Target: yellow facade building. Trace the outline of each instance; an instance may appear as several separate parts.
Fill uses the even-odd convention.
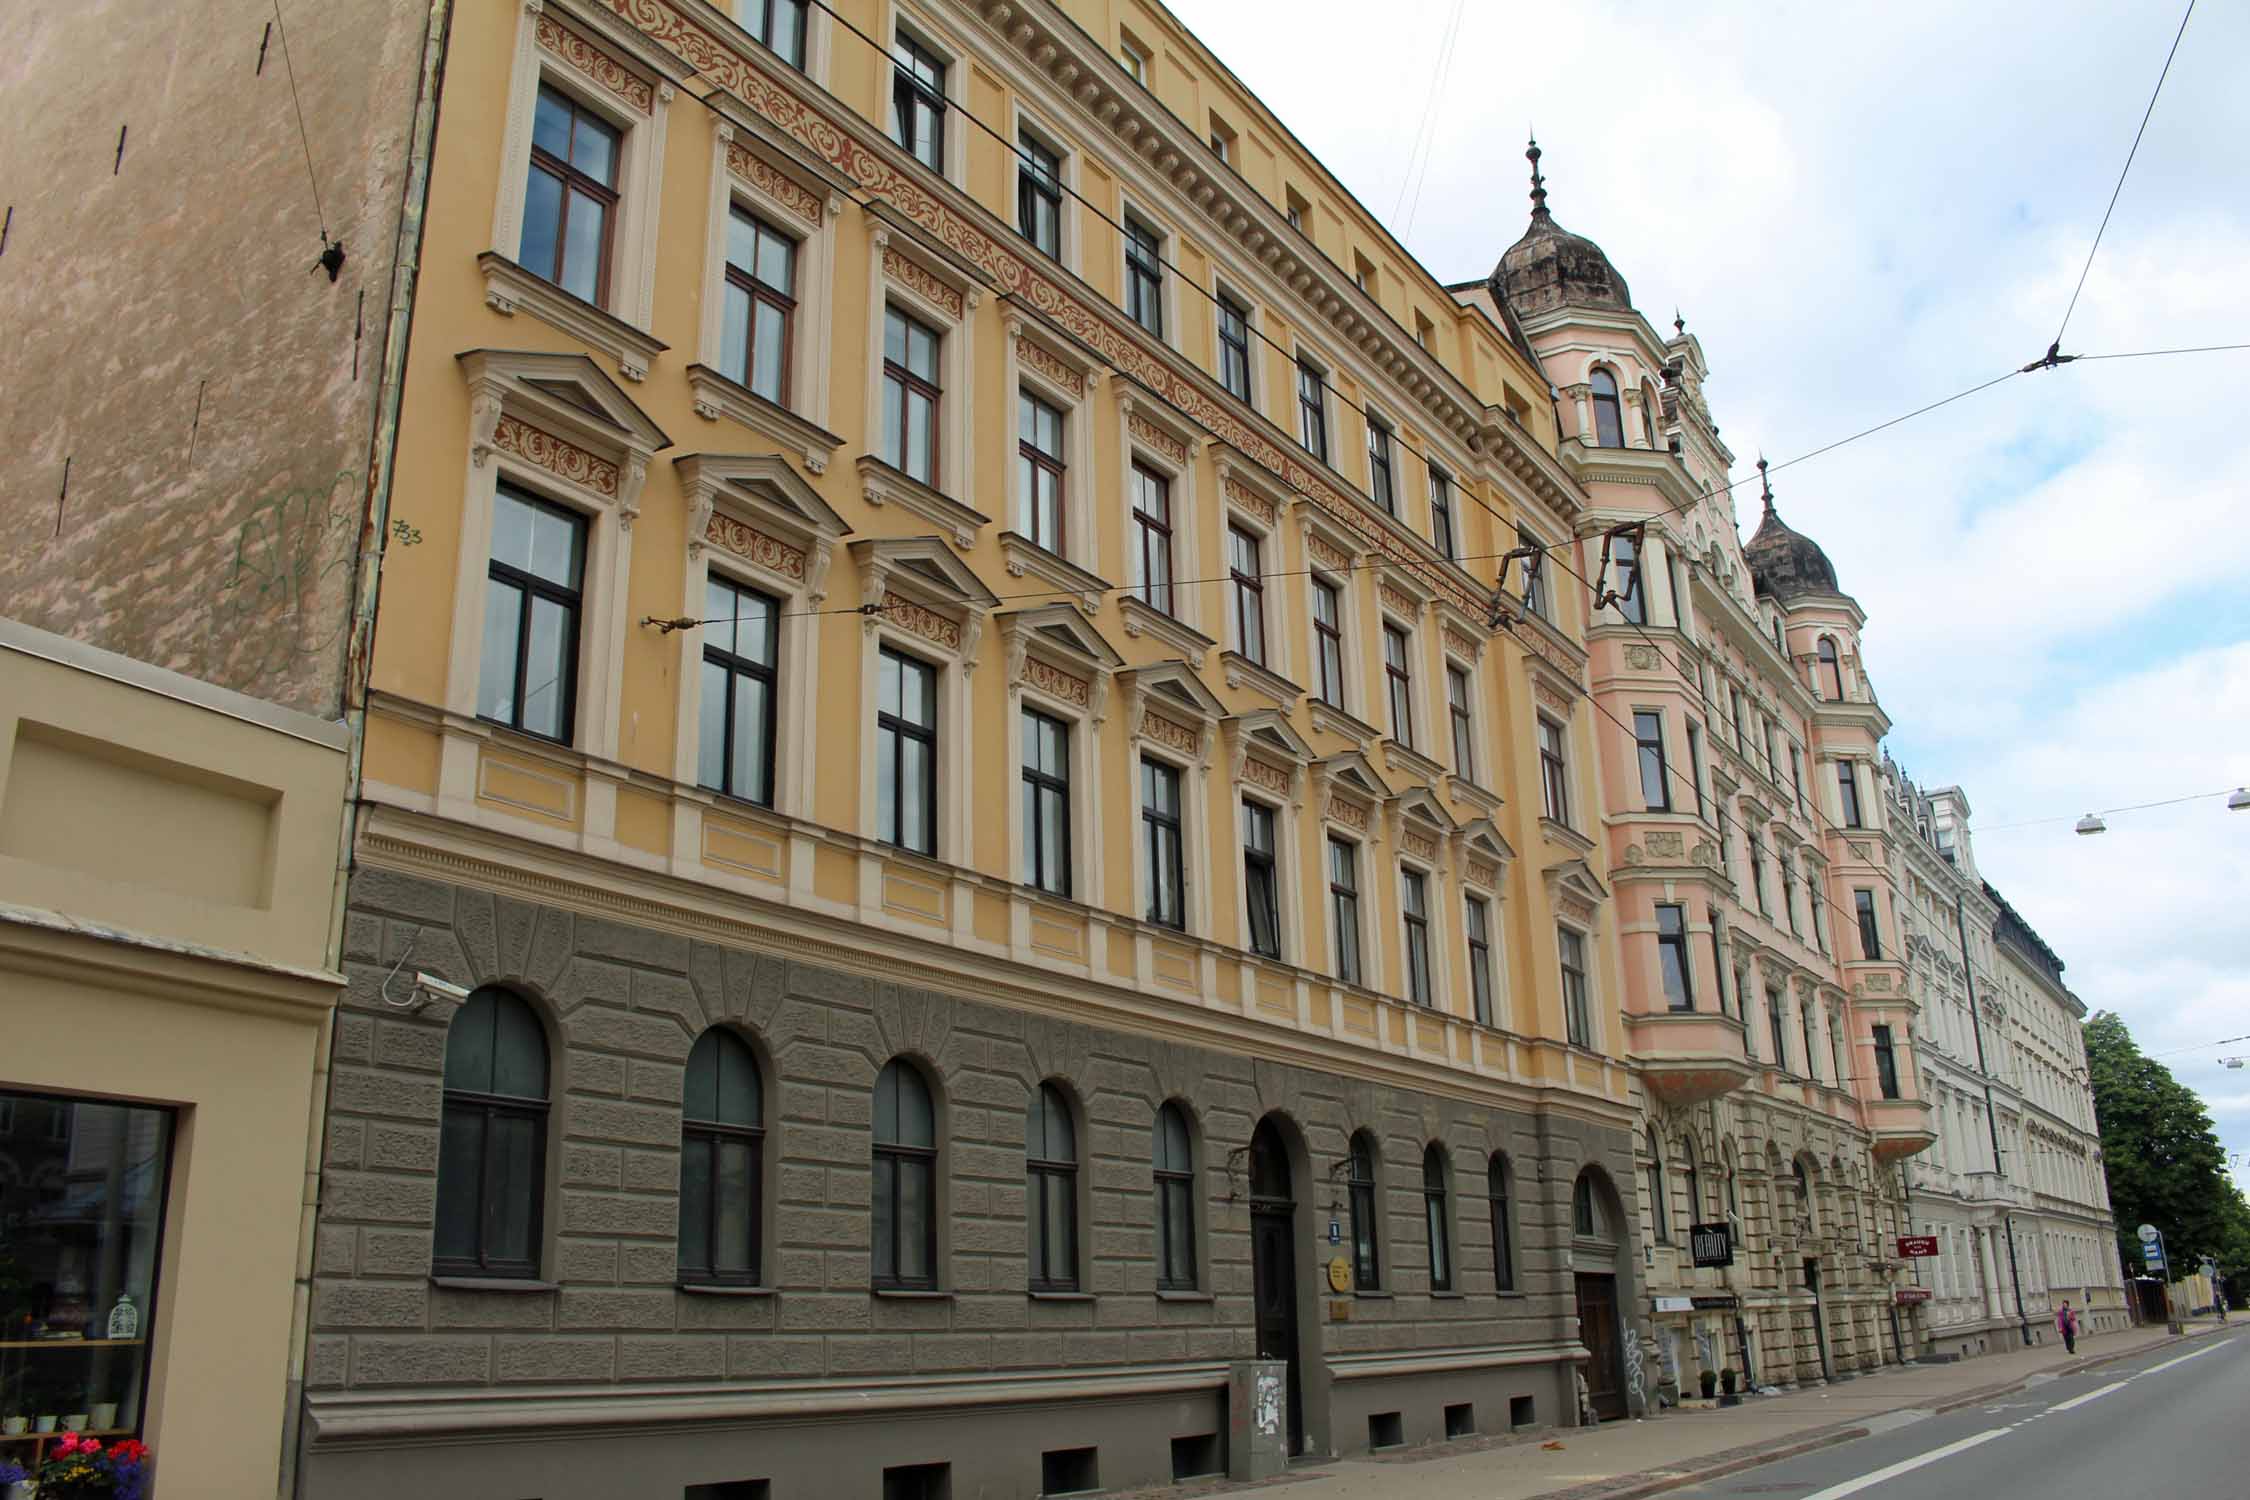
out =
[[[317,1260],[299,1483],[308,1496],[671,1493],[1029,1494],[1256,1467],[1229,1389],[1275,1379],[1270,1445],[1318,1453],[1576,1420],[1585,1383],[1616,1410],[1644,1399],[1620,1315],[1636,1302],[1632,1124],[1605,885],[1587,864],[1600,808],[1579,592],[1502,555],[1567,541],[1584,498],[1557,460],[1546,384],[1510,314],[1465,301],[1421,269],[1176,20],[1140,3],[1065,5],[539,0],[451,13],[381,567]]]

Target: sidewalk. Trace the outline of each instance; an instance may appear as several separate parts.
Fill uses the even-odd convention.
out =
[[[1871,1420],[1902,1410],[1946,1411],[2002,1396],[2036,1375],[2055,1376],[2117,1359],[2172,1341],[2160,1324],[2094,1338],[2081,1337],[2079,1355],[2067,1357],[2059,1346],[2041,1346],[1952,1363],[1894,1367],[1835,1385],[1746,1400],[1740,1408],[1672,1410],[1659,1418],[1545,1432],[1526,1438],[1490,1437],[1427,1446],[1407,1452],[1339,1461],[1263,1484],[1155,1494],[1219,1494],[1269,1488],[1288,1500],[1390,1500],[1403,1495],[1422,1500],[1630,1500],[1866,1435]],[[2227,1326],[2206,1317],[2187,1321],[2185,1338],[2217,1333]]]

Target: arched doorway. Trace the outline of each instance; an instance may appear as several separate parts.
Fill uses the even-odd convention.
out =
[[[1584,1372],[1590,1402],[1599,1420],[1621,1420],[1629,1414],[1625,1385],[1625,1353],[1619,1313],[1618,1247],[1622,1221],[1615,1190],[1598,1168],[1588,1167],[1580,1173],[1573,1186],[1571,1254],[1581,1341],[1592,1356]]]
[[[1288,1434],[1289,1452],[1294,1455],[1304,1451],[1304,1417],[1299,1355],[1298,1302],[1295,1272],[1296,1248],[1296,1207],[1289,1153],[1280,1129],[1269,1116],[1255,1128],[1250,1149],[1251,1221],[1256,1354],[1259,1359],[1285,1361],[1287,1373]]]

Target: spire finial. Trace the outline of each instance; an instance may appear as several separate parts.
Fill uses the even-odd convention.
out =
[[[1677,335],[1684,335],[1684,320],[1676,306],[1675,311],[1674,325]]]
[[[1533,134],[1530,138],[1526,156],[1532,167],[1530,196],[1533,206],[1532,216],[1536,220],[1549,217],[1546,201],[1547,195],[1539,165],[1542,153]]]
[[[1774,516],[1774,501],[1768,476],[1768,461],[1761,455],[1757,461],[1756,466],[1760,474],[1764,515],[1770,517]]]

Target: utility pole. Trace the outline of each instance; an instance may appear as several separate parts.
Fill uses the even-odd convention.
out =
[[[2009,1177],[2002,1164],[2002,1152],[1997,1131],[1997,1114],[1983,1040],[1972,960],[1966,940],[1965,897],[1956,891],[1957,935],[1963,966],[1979,1072],[1983,1081],[1988,1127],[1996,1174],[2004,1183]],[[2025,1347],[2032,1345],[2033,1339],[2024,1304],[2012,1222],[2012,1212],[2003,1208],[2003,1224],[2007,1239],[2009,1264],[2021,1336]]]

